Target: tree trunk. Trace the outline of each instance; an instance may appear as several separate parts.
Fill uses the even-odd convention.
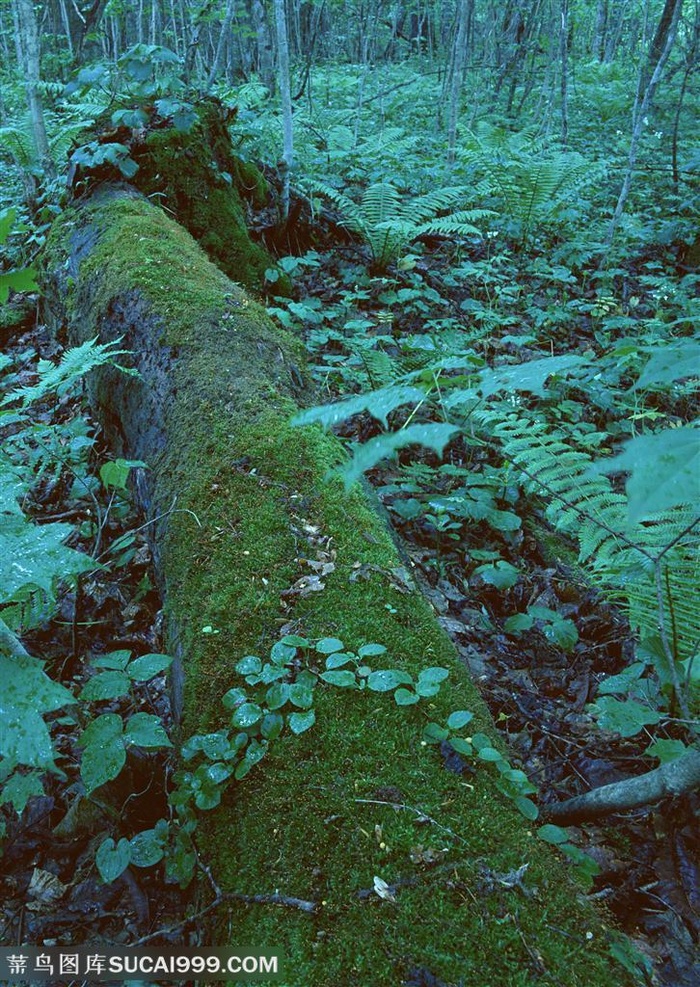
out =
[[[70,19],[66,4],[66,0],[60,0],[60,12],[67,44],[72,61],[74,55],[74,51]]]
[[[40,75],[40,47],[38,27],[32,0],[15,0],[17,13],[18,33],[17,42],[18,50],[21,54],[20,65],[25,77],[26,98],[30,116],[32,131],[38,159],[50,175],[53,170],[39,89]]]
[[[280,204],[281,221],[286,222],[289,214],[291,172],[294,165],[293,118],[291,97],[289,54],[285,5],[284,0],[274,0],[277,47],[278,77],[282,108],[283,130],[283,152],[279,167],[282,174],[282,190]]]
[[[267,87],[272,95],[274,94],[275,84],[275,77],[273,68],[272,45],[264,6],[261,0],[252,0],[251,15],[256,37],[257,53],[257,66],[261,80]]]
[[[560,87],[561,143],[566,146],[568,139],[568,49],[569,13],[568,0],[561,0],[560,7]]]
[[[80,64],[82,58],[84,45],[89,34],[96,29],[106,9],[108,0],[94,0],[84,15],[79,11],[81,25],[75,51],[74,64]],[[118,51],[114,57],[118,57]]]
[[[607,237],[608,247],[612,242],[618,225],[624,210],[630,190],[637,159],[639,145],[647,114],[650,108],[664,69],[674,43],[684,0],[667,0],[645,64],[641,70],[638,93],[641,97],[635,104],[627,167]]]
[[[467,51],[468,27],[472,0],[460,0],[458,26],[453,50],[452,63],[452,75],[450,87],[448,119],[448,147],[447,164],[450,169],[454,166],[457,128],[465,63]]]
[[[265,654],[283,633],[338,637],[353,650],[368,642],[384,644],[389,657],[366,659],[375,667],[400,667],[413,676],[428,665],[448,667],[451,682],[419,707],[399,708],[390,695],[316,687],[316,727],[298,737],[282,734],[259,765],[216,810],[203,814],[196,836],[200,853],[221,889],[246,897],[208,933],[214,942],[270,943],[288,957],[286,984],[390,987],[400,982],[463,982],[478,987],[521,981],[533,955],[554,984],[603,987],[616,981],[618,968],[607,953],[606,930],[598,913],[578,896],[547,845],[536,842],[515,808],[497,791],[498,775],[482,763],[473,778],[445,769],[438,748],[420,745],[423,725],[466,706],[475,712],[474,730],[492,731],[486,710],[426,601],[413,588],[382,523],[357,488],[348,494],[325,474],[341,455],[335,440],[316,430],[289,427],[305,375],[300,345],[206,259],[187,233],[149,201],[125,189],[105,187],[60,216],[46,244],[46,295],[52,323],[66,325],[70,341],[121,339],[132,352],[139,379],[102,369],[91,378],[92,400],[118,455],[148,462],[136,485],[148,513],[168,515],[155,524],[155,558],[164,597],[168,646],[178,661],[174,692],[183,713],[183,733],[218,729],[229,717],[219,700],[231,687],[244,685],[233,667],[244,654]],[[540,894],[508,891],[507,877],[525,863]],[[314,904],[312,911],[270,905],[294,897]],[[418,863],[428,851],[445,861],[445,868]],[[477,891],[487,875],[496,892]],[[321,653],[312,664],[323,670]]]
[[[227,0],[227,4],[224,18],[218,40],[214,60],[209,75],[207,83],[207,90],[211,89],[218,77],[222,66],[224,53],[230,40],[231,30],[235,9],[235,0]]]

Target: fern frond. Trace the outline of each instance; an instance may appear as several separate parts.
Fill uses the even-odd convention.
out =
[[[538,136],[535,129],[529,128],[519,132],[511,132],[482,123],[470,133],[460,154],[461,160],[477,174],[484,176],[482,194],[494,194],[501,199],[504,213],[520,224],[525,234],[536,219],[547,216],[579,186],[594,177],[595,171],[580,154],[555,149],[550,140]]]
[[[475,128],[468,133],[464,148],[467,153],[475,153],[501,159],[505,163],[525,154],[534,155],[540,155],[547,149],[548,139],[540,134],[538,126],[530,126],[518,131],[511,131],[483,120],[478,122]]]
[[[574,447],[565,433],[529,411],[512,412],[512,406],[490,406],[473,410],[471,420],[488,435],[499,440],[504,457],[520,471],[523,489],[546,500],[545,517],[557,529],[578,539],[580,560],[597,584],[613,595],[624,599],[631,624],[642,640],[657,633],[661,616],[666,627],[674,629],[674,648],[677,659],[690,657],[700,638],[700,558],[698,551],[699,530],[691,527],[698,518],[691,507],[674,509],[634,522],[629,520],[627,498],[615,490],[606,476],[589,472],[593,459],[588,452]],[[657,577],[662,581],[663,612],[660,616]]]
[[[360,207],[363,223],[367,226],[377,226],[386,222],[404,218],[404,210],[398,190],[390,183],[381,182],[371,185],[363,192]]]
[[[368,378],[370,387],[374,389],[387,387],[395,383],[399,375],[397,363],[381,348],[358,347],[353,349],[361,361]]]
[[[395,158],[408,155],[414,151],[419,139],[417,135],[409,134],[397,127],[387,127],[380,131],[360,140],[355,148],[357,156],[365,160],[374,160],[379,159],[383,161],[389,158]]]
[[[361,211],[359,206],[351,198],[341,191],[331,186],[324,184],[319,184],[315,186],[315,191],[327,198],[339,209],[342,214],[341,221],[350,228],[357,229],[356,223],[361,219]]]
[[[416,231],[416,236],[427,234],[455,234],[463,236],[474,235],[481,235],[481,230],[473,223],[493,217],[495,214],[492,210],[484,209],[461,210],[461,211],[423,223]]]
[[[87,130],[89,125],[85,123],[76,122],[68,125],[64,125],[59,132],[49,139],[49,146],[52,159],[59,163],[65,160],[76,142],[76,138]]]
[[[36,384],[18,388],[8,393],[0,402],[0,406],[11,405],[18,403],[25,408],[48,394],[54,393],[61,397],[78,380],[95,368],[110,363],[124,372],[134,375],[138,372],[119,366],[116,361],[118,357],[126,354],[130,351],[117,349],[118,341],[101,344],[94,339],[66,351],[58,364],[45,360],[39,362],[38,367],[39,380]]]
[[[412,199],[410,203],[410,211],[412,220],[416,223],[424,222],[442,211],[449,209],[456,203],[465,199],[469,191],[466,187],[448,187],[440,189],[435,189],[425,194]]]
[[[371,184],[363,193],[358,204],[344,193],[327,185],[317,186],[317,190],[333,202],[344,215],[343,222],[349,228],[360,234],[370,247],[375,264],[381,268],[397,257],[406,244],[427,233],[468,235],[480,233],[472,222],[494,214],[489,210],[478,209],[462,210],[444,217],[435,218],[435,214],[463,197],[465,190],[460,188],[437,189],[416,198],[402,198],[396,186],[388,181]]]
[[[25,126],[18,125],[14,126],[10,125],[0,128],[0,146],[8,151],[17,166],[24,169],[31,167],[36,162],[36,151],[28,119]]]

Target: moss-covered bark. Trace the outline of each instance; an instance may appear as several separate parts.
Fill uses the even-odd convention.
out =
[[[231,279],[256,288],[264,284],[264,271],[274,263],[264,249],[251,241],[248,233],[242,196],[259,206],[265,204],[267,189],[264,178],[256,166],[244,162],[233,153],[230,136],[219,105],[211,100],[200,105],[198,122],[190,133],[179,133],[172,127],[153,130],[132,154],[140,167],[133,183],[146,194],[158,196],[160,203],[170,209],[181,224],[192,234],[208,255]]]
[[[388,647],[392,664],[416,673],[428,665],[449,667],[449,685],[424,705],[399,710],[389,696],[318,688],[316,727],[300,737],[286,736],[275,743],[265,761],[234,789],[225,805],[207,816],[200,844],[222,888],[254,895],[275,892],[320,903],[314,914],[266,905],[238,905],[221,925],[218,941],[278,946],[288,956],[288,985],[395,985],[405,982],[498,987],[624,984],[624,971],[609,957],[606,925],[568,878],[561,863],[498,790],[488,765],[471,777],[447,771],[436,749],[421,746],[422,724],[464,707],[476,712],[475,729],[492,730],[486,709],[427,603],[417,591],[406,592],[392,575],[400,560],[383,525],[357,488],[349,494],[324,476],[340,455],[336,441],[314,429],[292,429],[288,422],[303,375],[300,347],[212,265],[183,230],[141,198],[105,195],[61,218],[50,237],[47,260],[55,318],[65,314],[73,342],[99,334],[104,341],[122,335],[143,375],[140,381],[104,373],[95,384],[95,399],[125,454],[149,461],[147,499],[153,512],[177,506],[157,534],[171,645],[184,665],[184,733],[224,723],[221,695],[240,683],[233,666],[244,654],[265,654],[285,624],[310,637],[337,635],[351,648],[375,641]],[[301,560],[320,549],[334,554],[335,569],[324,577],[324,589],[290,603],[283,593],[308,569]],[[395,904],[370,893],[375,875],[398,887]],[[528,864],[523,891],[492,878]],[[428,848],[441,858],[435,868],[416,862]],[[411,811],[363,800],[404,804],[419,810],[438,825]]]
[[[148,124],[138,131],[127,127],[113,128],[108,113],[96,126],[98,143],[123,143],[138,168],[131,181],[133,186],[168,211],[188,230],[216,265],[234,281],[258,289],[264,284],[266,269],[274,265],[274,261],[263,247],[251,240],[247,226],[244,201],[261,208],[269,198],[267,184],[260,170],[234,153],[228,127],[227,112],[218,101],[208,97],[197,106],[197,121],[189,131],[184,131],[163,120],[152,109]],[[80,170],[77,182],[79,188],[120,178],[115,166],[104,164],[90,171]]]

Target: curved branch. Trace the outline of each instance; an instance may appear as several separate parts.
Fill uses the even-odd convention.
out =
[[[561,825],[572,825],[606,816],[612,813],[653,804],[668,796],[677,797],[700,788],[700,749],[692,748],[679,758],[643,775],[597,788],[583,795],[543,807],[542,819]]]

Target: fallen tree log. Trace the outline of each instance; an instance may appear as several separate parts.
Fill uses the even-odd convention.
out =
[[[315,639],[331,634],[354,650],[369,641],[387,646],[389,663],[414,675],[430,665],[449,668],[450,680],[435,697],[400,709],[389,695],[317,688],[316,726],[300,736],[282,735],[265,758],[199,826],[199,847],[230,913],[212,935],[214,946],[228,942],[276,947],[288,958],[286,985],[468,984],[472,987],[624,984],[626,975],[609,954],[609,931],[601,914],[582,898],[557,858],[497,789],[498,775],[485,764],[471,776],[447,770],[437,748],[420,743],[423,726],[461,708],[476,713],[470,729],[495,735],[486,708],[426,601],[406,579],[388,531],[358,488],[346,494],[339,481],[324,479],[341,454],[336,441],[315,428],[291,429],[289,419],[303,395],[305,372],[300,344],[271,324],[263,309],[212,265],[185,231],[144,199],[125,188],[110,188],[67,211],[55,224],[46,248],[45,283],[49,315],[75,345],[98,334],[102,342],[121,338],[141,376],[129,378],[109,368],[94,373],[92,400],[119,455],[149,463],[139,479],[139,496],[152,516],[166,515],[155,526],[156,559],[163,590],[169,646],[185,672],[177,684],[184,734],[219,728],[230,717],[219,700],[233,686],[243,684],[233,667],[243,655],[267,653],[283,629]],[[278,902],[300,901],[315,907],[279,909]]]

